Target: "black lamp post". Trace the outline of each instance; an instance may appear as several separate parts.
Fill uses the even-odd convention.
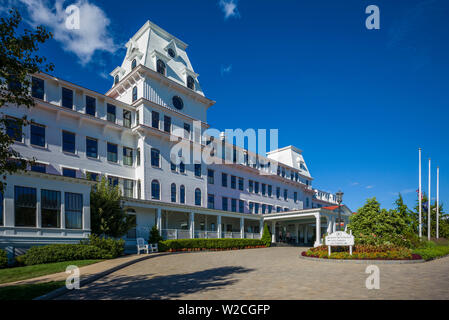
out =
[[[341,208],[342,198],[344,193],[343,192],[339,190],[336,194],[336,200],[338,204],[338,231],[341,231]]]

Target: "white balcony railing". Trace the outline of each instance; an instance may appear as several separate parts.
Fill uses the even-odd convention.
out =
[[[189,239],[191,238],[189,230],[173,229],[161,229],[162,236],[164,240],[185,239]],[[205,231],[195,230],[195,238],[212,239],[218,238],[218,231]],[[222,235],[223,238],[241,238],[241,232],[223,232]],[[254,233],[244,232],[244,238],[251,239],[260,239],[260,233]]]

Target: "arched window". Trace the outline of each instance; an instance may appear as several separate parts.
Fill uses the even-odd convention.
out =
[[[119,81],[119,75],[116,75],[114,79],[114,84],[117,84]]]
[[[176,185],[177,184],[173,183],[171,185],[171,200],[172,202],[176,202]]]
[[[185,189],[184,185],[181,185],[180,188],[180,203],[185,203]]]
[[[152,199],[159,200],[160,200],[160,185],[158,181],[157,180],[153,180],[151,184],[151,191]]]
[[[195,85],[193,77],[189,75],[188,77],[187,75],[187,87],[193,90],[195,90]]]
[[[137,99],[138,94],[137,93],[137,88],[138,87],[134,86],[132,92],[132,102],[136,101]]]
[[[157,62],[157,72],[161,74],[165,75],[166,70],[166,66],[164,62],[162,60],[158,59]]]
[[[195,191],[195,205],[200,206],[201,204],[201,191],[198,187]]]
[[[131,64],[131,68],[132,70],[136,67],[137,61],[136,63],[136,59],[134,59]]]

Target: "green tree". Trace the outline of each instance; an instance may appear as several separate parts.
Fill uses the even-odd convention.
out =
[[[163,240],[162,236],[161,236],[159,231],[156,225],[153,225],[152,229],[150,231],[149,243],[151,244],[158,243]]]
[[[111,185],[106,178],[102,177],[100,181],[92,188],[90,196],[91,214],[91,225],[92,233],[101,236],[108,236],[116,238],[124,236],[131,228],[135,227],[135,216],[126,214],[122,207],[121,200],[121,193],[119,187]]]
[[[449,238],[449,221],[448,217],[444,212],[444,208],[442,202],[439,205],[439,229],[440,237]],[[414,210],[410,214],[410,218],[412,227],[415,233],[419,233],[419,199],[417,199],[416,204]],[[431,202],[431,237],[436,237],[436,201]],[[427,237],[428,222],[428,212],[427,208],[423,205],[422,212],[422,233],[424,237]],[[428,200],[426,193],[422,193],[422,204],[426,204]]]
[[[25,107],[29,108],[34,106],[34,101],[31,95],[31,82],[30,75],[44,71],[52,71],[54,67],[52,63],[46,64],[46,57],[37,56],[38,46],[53,37],[51,33],[47,31],[44,27],[40,26],[33,30],[25,29],[19,34],[18,29],[19,29],[22,18],[18,10],[12,8],[9,12],[9,16],[0,18],[0,107],[10,106]],[[20,158],[20,154],[10,147],[15,141],[6,133],[6,126],[13,120],[0,117],[0,192],[4,190],[6,175],[25,169],[29,161]],[[26,117],[14,120],[14,127],[18,128],[28,124]],[[13,135],[20,134],[17,130]],[[17,159],[12,162],[11,159]]]
[[[270,232],[267,224],[264,224],[264,226],[263,233],[261,239],[267,247],[271,246],[272,236]]]

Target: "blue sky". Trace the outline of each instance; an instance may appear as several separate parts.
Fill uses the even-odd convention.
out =
[[[106,92],[113,82],[107,76],[123,59],[126,42],[148,19],[189,44],[188,53],[206,96],[218,102],[209,110],[208,123],[221,130],[229,128],[279,128],[279,146],[294,145],[300,148],[315,180],[314,186],[329,191],[344,190],[344,200],[354,212],[370,197],[376,196],[384,207],[391,208],[398,192],[402,192],[407,203],[414,206],[418,184],[418,147],[423,148],[423,188],[427,190],[427,158],[432,157],[432,198],[436,195],[436,165],[440,165],[440,198],[443,203],[449,197],[449,154],[448,150],[449,128],[449,41],[449,2],[444,0],[347,1],[318,0],[312,1],[196,0],[170,1],[166,0],[126,1],[99,0],[57,1],[62,9],[73,3],[84,5],[88,30],[76,37],[60,30],[62,10],[55,10],[55,1],[27,0],[1,0],[9,5],[18,4],[30,24],[42,23],[55,32],[55,39],[42,47],[42,54],[56,64],[55,75],[96,91]],[[367,30],[365,26],[365,8],[372,3],[380,7],[380,30]]]

